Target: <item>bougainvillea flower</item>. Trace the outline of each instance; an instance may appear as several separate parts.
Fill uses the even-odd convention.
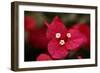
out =
[[[80,45],[81,47],[84,42],[85,42],[86,38],[79,30],[73,28],[69,29],[66,28],[58,16],[56,16],[52,22],[51,24],[48,24],[47,37],[50,41],[49,40],[48,47],[48,51],[53,58],[56,59],[62,59],[68,56],[68,51],[71,50],[75,51],[79,49]]]
[[[90,27],[86,24],[75,24],[77,25],[73,26],[86,36],[87,40],[86,38],[85,46],[89,48],[90,46]]]
[[[46,49],[47,47],[48,41],[46,35],[46,27],[40,27],[42,28],[37,28],[37,29],[31,32],[30,33],[28,38],[29,40],[29,44],[30,44],[35,48],[42,49]]]
[[[52,60],[52,58],[47,54],[40,54],[37,58],[36,60],[39,61],[46,61],[44,60],[48,61],[46,60]]]
[[[25,27],[25,31],[30,31],[36,28],[36,20],[31,16],[25,16],[24,21]]]

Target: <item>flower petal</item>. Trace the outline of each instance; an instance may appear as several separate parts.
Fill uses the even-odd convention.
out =
[[[52,58],[57,59],[64,59],[68,54],[68,53],[67,49],[65,45],[61,46],[63,45],[59,45],[59,42],[54,39],[50,41],[48,45],[48,51],[52,57]]]
[[[85,34],[83,34],[79,31],[76,29],[71,29],[68,31],[71,35],[71,37],[69,38],[67,43],[66,44],[67,49],[72,50],[78,50],[86,41],[86,37],[83,35]]]
[[[52,60],[52,59],[49,55],[45,54],[40,54],[37,58],[36,60],[39,61],[43,61]]]
[[[90,47],[90,27],[86,24],[77,24],[73,27],[77,29],[86,36],[87,40],[86,39],[85,45],[88,47]]]
[[[82,38],[77,38],[79,39],[74,39],[67,42],[66,44],[66,48],[70,50],[77,51],[79,48],[80,50],[80,48],[83,44],[84,39]]]
[[[56,16],[51,23],[51,24],[48,25],[47,36],[48,39],[50,39],[54,38],[56,33],[59,33],[64,34],[66,32],[66,28],[63,23],[58,16]]]
[[[69,32],[71,34],[71,38],[69,39],[74,39],[79,38],[83,36],[85,36],[77,29],[72,28],[68,30],[68,34]]]

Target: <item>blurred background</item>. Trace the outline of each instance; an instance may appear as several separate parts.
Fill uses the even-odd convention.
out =
[[[73,13],[60,13],[46,12],[35,12],[29,11],[25,11],[25,16],[31,16],[36,19],[37,23],[37,26],[41,26],[40,27],[45,24],[42,23],[46,20],[50,23],[53,19],[55,16],[59,16],[63,22],[65,26],[68,26],[66,27],[71,26],[77,23],[85,23],[89,25],[90,23],[90,14],[81,14],[77,13],[79,14]]]

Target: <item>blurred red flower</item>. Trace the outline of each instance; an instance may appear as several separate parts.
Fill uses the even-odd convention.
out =
[[[35,18],[31,16],[25,16],[24,22],[25,26],[25,32],[27,32],[27,34],[25,36],[29,37],[27,38],[27,42],[35,48],[41,48],[39,49],[43,48],[41,49],[47,48],[48,40],[47,42],[46,33],[46,27],[44,26],[40,28],[38,28],[36,24],[37,24]]]
[[[37,28],[37,29],[32,31],[32,33],[31,31],[28,38],[29,44],[30,44],[35,48],[42,49],[46,49],[47,47],[48,41],[46,35],[46,27],[41,27],[43,28]]]
[[[52,58],[47,54],[40,54],[37,58],[36,60],[39,61],[46,61],[44,60],[48,61],[46,60],[52,60]]]
[[[25,16],[24,21],[25,27],[25,31],[30,31],[36,28],[36,20],[31,16]]]
[[[70,28],[72,29],[67,29],[62,22],[58,16],[56,16],[51,23],[52,24],[48,24],[47,34],[47,38],[49,39],[48,47],[48,51],[53,58],[56,59],[62,59],[68,56],[68,51],[71,50],[75,51],[79,49],[79,47],[83,45],[83,44],[86,40],[86,38],[78,29]]]

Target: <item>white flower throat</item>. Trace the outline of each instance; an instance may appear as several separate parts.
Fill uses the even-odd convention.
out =
[[[56,33],[56,38],[60,38],[61,36],[61,34],[60,33]]]
[[[71,33],[67,33],[66,37],[67,36],[69,39],[71,37]]]
[[[59,44],[62,45],[66,44],[65,43],[65,41],[64,40],[60,40]]]

